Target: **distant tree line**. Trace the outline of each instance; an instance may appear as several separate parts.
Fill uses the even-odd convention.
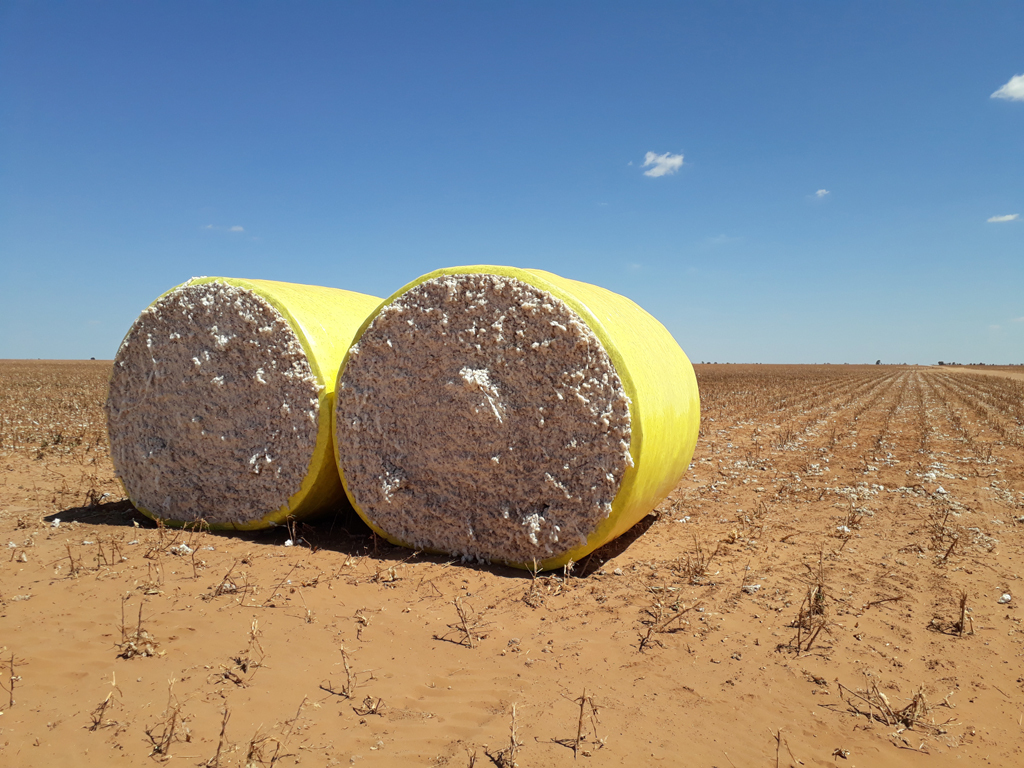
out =
[[[987,364],[983,362],[966,364],[955,362],[945,362],[940,360],[937,364],[940,366],[954,366],[969,367],[978,366],[983,367],[987,365],[999,365],[997,364]],[[1024,363],[1013,364],[1009,362],[1008,366],[1013,366],[1017,365],[1024,366]]]

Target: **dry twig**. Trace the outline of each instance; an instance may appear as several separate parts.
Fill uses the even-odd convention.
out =
[[[204,764],[207,768],[219,768],[220,764],[220,760],[226,741],[226,728],[230,715],[230,710],[224,707],[222,723],[217,747],[215,755]]]
[[[145,733],[150,743],[151,748],[150,757],[159,755],[163,759],[168,759],[170,755],[170,749],[174,742],[191,741],[191,735],[189,730],[185,725],[185,719],[182,715],[182,706],[173,693],[173,684],[177,681],[170,679],[168,687],[168,706],[162,714],[164,719],[151,727],[145,729]]]
[[[136,628],[130,632],[125,624],[124,607],[129,598],[124,596],[122,603],[121,641],[118,646],[119,652],[118,657],[128,659],[138,656],[146,657],[157,655],[157,643],[155,639],[142,625],[142,613],[145,600],[140,602]]]
[[[511,716],[509,745],[503,749],[493,754],[487,753],[488,756],[498,768],[518,768],[517,757],[519,748],[523,746],[518,736],[517,710],[515,702],[511,707]]]
[[[954,720],[949,720],[937,725],[933,719],[926,720],[932,709],[925,696],[923,688],[919,688],[904,707],[896,708],[891,705],[887,696],[878,689],[877,685],[873,680],[867,690],[855,691],[837,682],[841,698],[853,712],[891,727],[924,730],[933,733],[945,733],[945,726],[952,724]]]
[[[658,600],[651,607],[644,611],[649,618],[641,622],[647,626],[646,633],[639,632],[639,644],[638,649],[642,652],[652,645],[662,645],[656,636],[662,633],[673,632],[680,628],[670,626],[675,622],[681,619],[684,615],[703,604],[696,603],[686,608],[680,608],[678,601],[666,611],[666,607]]]
[[[452,604],[455,606],[458,618],[457,622],[447,625],[450,630],[460,633],[461,637],[458,641],[449,640],[448,633],[441,635],[434,635],[435,639],[448,641],[471,648],[475,648],[478,641],[487,637],[486,632],[479,631],[489,626],[489,622],[480,622],[480,615],[470,607],[462,604],[462,597],[456,597]]]

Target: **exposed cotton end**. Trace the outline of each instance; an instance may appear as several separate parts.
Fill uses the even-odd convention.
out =
[[[253,291],[226,283],[214,283],[186,284],[160,298],[140,315],[123,342],[116,357],[106,408],[114,467],[133,501],[156,517],[181,522],[203,519],[210,523],[248,523],[281,508],[301,487],[317,441],[320,387],[296,333],[278,310]]]
[[[339,460],[350,493],[367,517],[384,532],[409,544],[471,558],[525,563],[544,560],[579,546],[609,514],[626,469],[631,465],[629,400],[606,350],[580,316],[560,299],[525,282],[494,274],[441,276],[419,284],[382,309],[353,348],[339,382],[336,414]]]

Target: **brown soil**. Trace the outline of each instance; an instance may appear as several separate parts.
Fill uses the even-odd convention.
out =
[[[158,529],[123,501],[111,470],[101,411],[110,363],[0,362],[0,765],[141,765],[168,758],[191,765],[571,765],[581,765],[808,766],[1020,765],[1024,724],[1024,585],[1018,587],[1024,528],[1024,385],[1015,380],[928,368],[880,366],[697,366],[705,418],[692,469],[667,501],[626,536],[565,573],[535,575],[424,556],[385,545],[347,513],[288,531],[235,535]]]
[[[952,367],[947,370],[955,372],[965,372],[1013,378],[1020,380],[1024,380],[1024,366],[990,366],[976,367]]]

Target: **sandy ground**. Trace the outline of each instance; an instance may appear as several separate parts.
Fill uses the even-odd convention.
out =
[[[2,362],[0,371],[0,766],[139,765],[165,760],[191,765],[425,765],[919,766],[1024,764],[1024,674],[1020,571],[1024,524],[1024,386],[1016,380],[927,368],[828,366],[697,366],[705,413],[694,465],[669,499],[625,537],[564,573],[536,574],[449,561],[387,546],[345,511],[295,530],[236,535],[160,530],[123,502],[109,462],[100,408],[110,363]]]

